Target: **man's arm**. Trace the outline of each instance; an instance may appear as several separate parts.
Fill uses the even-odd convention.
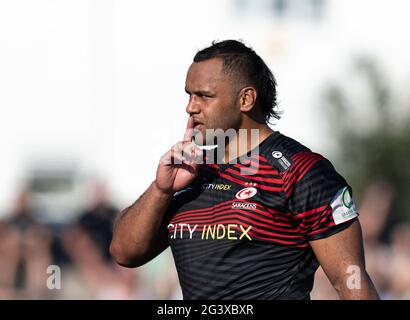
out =
[[[135,267],[140,266],[151,260],[165,249],[168,245],[166,220],[165,222],[164,216],[172,200],[172,195],[186,186],[194,180],[198,173],[199,166],[196,160],[198,156],[202,156],[202,152],[191,140],[193,129],[193,118],[189,117],[183,141],[176,144],[161,157],[156,174],[156,179],[139,199],[131,206],[123,211],[115,224],[113,236],[110,247],[110,252],[119,265],[130,267]]]
[[[365,268],[365,262],[362,235],[360,223],[358,219],[347,228],[332,236],[322,239],[311,241],[309,242],[317,258],[325,273],[336,290],[341,299],[379,299],[378,294]]]
[[[152,259],[167,248],[168,244],[166,228],[163,224],[164,215],[173,197],[169,194],[164,192],[157,187],[156,182],[153,182],[143,195],[132,205],[126,209],[122,211],[118,219],[115,224],[113,238],[110,247],[110,253],[117,262],[119,264],[126,267],[139,267]]]

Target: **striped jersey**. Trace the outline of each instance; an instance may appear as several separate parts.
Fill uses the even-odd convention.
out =
[[[308,242],[330,236],[348,227],[358,215],[351,196],[351,189],[344,178],[337,173],[330,161],[294,140],[276,131],[258,145],[258,153],[251,155],[246,163],[220,164],[202,164],[195,180],[188,186],[175,194],[167,212],[168,240],[173,254],[184,299],[309,299],[315,272],[319,264]]]

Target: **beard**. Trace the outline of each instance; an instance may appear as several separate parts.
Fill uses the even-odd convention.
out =
[[[237,139],[238,129],[236,128],[231,128],[223,129],[220,128],[216,129],[209,129],[199,130],[195,129],[193,133],[193,140],[197,146],[214,146],[219,145],[217,146],[225,145],[231,141]]]
[[[193,136],[193,140],[197,146],[211,146],[216,145],[217,139],[217,137],[214,129],[205,129],[201,130],[197,129],[194,129]]]
[[[220,144],[221,141],[225,141],[227,135],[231,138],[234,133],[238,131],[242,123],[242,119],[241,115],[234,111],[238,108],[236,99],[234,97],[228,107],[224,106],[222,112],[222,109],[219,110],[218,114],[214,115],[210,118],[206,119],[205,122],[198,127],[193,130],[193,139],[197,145],[212,145],[212,146]]]

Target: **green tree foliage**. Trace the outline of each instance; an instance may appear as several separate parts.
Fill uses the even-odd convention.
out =
[[[360,197],[367,186],[373,183],[382,183],[386,185],[393,191],[394,199],[391,213],[400,219],[410,221],[410,102],[396,93],[376,63],[368,58],[359,58],[354,60],[354,69],[350,76],[352,83],[330,83],[324,93],[324,108],[337,145],[336,152],[336,162],[354,188],[356,196]],[[354,90],[353,86],[359,86],[360,90]]]

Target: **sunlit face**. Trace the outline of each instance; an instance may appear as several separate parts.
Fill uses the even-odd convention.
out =
[[[219,129],[226,130],[231,128],[238,129],[241,122],[241,114],[236,95],[235,88],[230,77],[223,72],[223,63],[222,59],[216,58],[211,59],[196,63],[192,63],[187,74],[185,91],[189,94],[189,102],[186,111],[193,117],[195,129],[201,132],[206,141],[202,141],[202,143],[212,144],[214,139],[210,136],[206,135],[206,129]]]

